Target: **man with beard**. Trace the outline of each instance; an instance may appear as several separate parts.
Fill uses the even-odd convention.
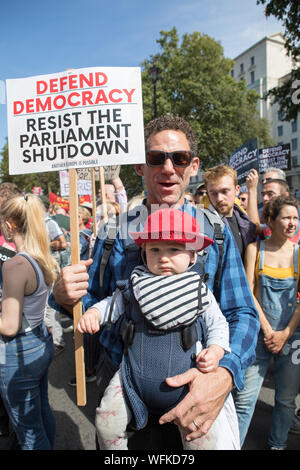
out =
[[[238,184],[237,173],[232,167],[224,165],[220,165],[209,169],[204,173],[203,177],[210,202],[209,210],[218,213],[224,223],[228,225],[234,238],[242,258],[244,260],[244,255],[247,245],[255,240],[256,236],[256,228],[255,224],[251,222],[249,218],[236,202],[236,197],[238,196],[240,188]]]

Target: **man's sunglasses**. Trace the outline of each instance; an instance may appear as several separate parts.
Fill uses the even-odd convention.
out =
[[[174,166],[185,167],[189,166],[193,158],[192,152],[180,150],[172,152],[165,152],[157,150],[146,151],[146,162],[148,166],[153,167],[162,167],[164,164],[167,158],[170,158]]]

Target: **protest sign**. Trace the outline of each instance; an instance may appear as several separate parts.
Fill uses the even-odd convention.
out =
[[[17,79],[6,80],[7,92],[8,141],[9,149],[9,174],[25,174],[79,168],[140,163],[145,161],[141,81],[140,67],[94,67],[92,68],[75,69],[53,74]]]
[[[33,186],[32,190],[32,194],[39,195],[41,195],[42,191],[42,188],[39,186]]]
[[[287,171],[291,169],[291,162],[290,147],[290,143],[286,144],[283,144],[268,148],[259,149],[259,173],[265,173],[268,168],[278,168]]]
[[[0,246],[0,265],[1,265],[7,260],[14,256],[15,256],[16,252],[11,249],[9,249],[3,246]]]
[[[120,165],[114,165],[112,166],[105,166],[103,167],[104,171],[104,177],[106,182],[110,181],[118,176],[119,176],[120,169]],[[82,179],[91,180],[92,178],[91,176],[92,168],[81,168],[77,170],[79,180],[84,180]],[[99,170],[97,169],[93,169],[94,173],[94,179],[95,181],[99,181]]]
[[[69,178],[68,171],[66,170],[61,170],[60,173],[60,187],[61,197],[65,197],[69,196]],[[78,194],[79,196],[84,195],[92,195],[92,184],[91,180],[78,178]]]
[[[258,170],[258,142],[257,137],[239,147],[232,153],[229,159],[229,165],[234,168],[237,172],[238,176],[238,184],[243,185],[249,172],[253,168]]]
[[[60,193],[62,197],[66,197],[69,196],[69,178],[68,171],[66,170],[62,170],[59,172],[60,186]]]
[[[9,171],[10,175],[63,170],[69,170],[70,213],[71,233],[71,254],[72,264],[78,264],[80,260],[79,251],[78,207],[78,187],[77,168],[100,167],[100,183],[101,181],[101,167],[108,166],[141,163],[145,162],[141,80],[141,72],[139,67],[92,67],[94,68],[74,69],[59,73],[20,79],[7,80],[7,107],[9,158]],[[86,400],[84,358],[82,335],[76,329],[82,310],[82,305],[80,300],[73,308],[76,371],[77,405],[85,406]]]

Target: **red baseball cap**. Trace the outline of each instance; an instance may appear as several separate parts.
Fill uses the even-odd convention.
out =
[[[158,210],[149,215],[145,223],[144,230],[140,232],[130,232],[131,237],[140,248],[143,243],[147,243],[155,241],[177,242],[183,244],[188,249],[195,251],[201,251],[214,242],[213,240],[200,233],[200,226],[196,218],[185,212],[178,209],[165,208],[165,209]]]

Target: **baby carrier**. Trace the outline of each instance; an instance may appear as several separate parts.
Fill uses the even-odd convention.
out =
[[[201,312],[209,305],[208,289],[202,278],[197,273],[190,271],[175,282],[174,289],[180,290],[179,284],[185,283],[189,285],[189,289],[185,296],[194,297],[194,307],[190,313],[178,315],[181,319],[183,316],[187,324],[174,321],[180,311],[180,306],[174,306],[165,314],[150,322],[149,318],[136,299],[134,294],[131,280],[117,282],[118,290],[122,292],[125,309],[125,314],[119,324],[119,330],[124,346],[124,353],[121,366],[122,378],[126,398],[134,413],[136,429],[140,429],[147,425],[148,413],[161,415],[179,403],[188,391],[188,386],[173,388],[168,386],[165,379],[172,376],[183,373],[195,366],[196,352],[196,342],[200,341],[203,345],[205,341],[205,328],[202,321]],[[148,307],[151,302],[149,300],[151,293],[142,295]],[[164,311],[164,302],[168,295],[159,296]],[[180,294],[181,301],[184,309],[185,298]],[[169,285],[173,281],[168,278],[165,282]],[[114,299],[113,297],[110,313],[112,312]]]

